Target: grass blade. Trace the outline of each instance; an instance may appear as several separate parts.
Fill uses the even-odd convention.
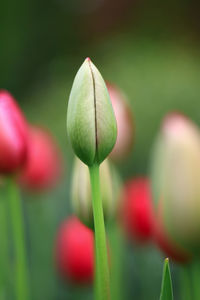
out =
[[[164,262],[163,273],[161,289],[160,300],[173,300],[173,296],[172,283],[170,271],[169,264],[169,260],[167,257]]]

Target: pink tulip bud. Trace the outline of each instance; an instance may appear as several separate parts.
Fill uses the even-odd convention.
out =
[[[70,217],[68,220],[64,221],[59,229],[56,242],[56,266],[59,273],[63,278],[79,284],[91,283],[93,279],[94,261],[94,236],[93,231],[84,225],[75,217]]]
[[[111,84],[107,83],[107,86],[110,97],[115,115],[117,123],[117,140],[115,145],[110,155],[110,156],[113,160],[118,161],[125,159],[132,149],[133,144],[134,132],[134,124],[133,117],[131,111],[131,109],[123,93],[115,86]]]
[[[148,178],[144,177],[137,177],[139,178],[134,178],[130,180],[125,184],[124,191],[122,206],[122,218],[124,227],[130,238],[139,242],[146,242],[150,240],[152,236],[153,230],[153,215],[151,199],[150,186]]]
[[[11,95],[11,94],[4,90],[0,90],[0,173],[6,174],[14,172],[20,168],[21,168],[24,163],[26,159],[27,149],[27,125],[24,117],[14,98]]]
[[[200,158],[200,130],[195,124],[183,115],[175,113],[171,113],[165,118],[162,126],[155,143],[152,155],[152,189],[154,193],[155,210],[157,215],[161,198],[162,200],[162,221],[164,228],[171,240],[176,242],[180,249],[184,249],[186,253],[199,253],[200,245]]]
[[[38,190],[42,189],[49,188],[55,185],[60,177],[61,171],[61,154],[58,148],[56,143],[53,138],[48,131],[45,130],[38,127],[29,127],[29,138],[27,159],[26,163],[21,173],[19,178],[19,182],[26,188],[33,190]]]

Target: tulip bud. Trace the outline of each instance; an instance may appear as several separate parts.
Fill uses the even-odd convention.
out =
[[[130,180],[126,183],[124,187],[124,191],[122,201],[122,208],[121,212],[123,225],[126,232],[131,239],[135,240],[140,243],[148,242],[152,238],[153,228],[153,214],[151,198],[150,185],[148,178],[144,177],[138,177]]]
[[[29,127],[29,136],[27,156],[27,160],[24,166],[19,175],[19,181],[23,187],[32,190],[39,190],[51,187],[55,185],[60,177],[61,171],[61,155],[56,143],[50,133],[43,129],[38,127]]]
[[[178,245],[185,249],[199,252],[200,244],[200,133],[198,127],[184,116],[174,113],[167,116],[164,121],[156,142],[154,148],[152,160],[152,183],[156,207],[157,211],[159,201],[162,197],[163,201],[163,225],[169,237],[176,241]]]
[[[107,86],[110,97],[115,115],[117,123],[117,138],[116,143],[111,153],[110,154],[111,159],[115,161],[119,161],[125,159],[132,149],[133,145],[134,131],[134,124],[131,109],[124,94],[115,86],[111,84],[108,83]]]
[[[59,274],[65,279],[71,280],[73,282],[79,284],[83,284],[92,282],[93,278],[94,264],[94,235],[92,230],[88,228],[84,225],[75,217],[70,217],[68,220],[64,221],[59,229],[56,242],[56,254],[55,258],[56,260],[56,264]]]
[[[27,125],[24,117],[20,109],[12,96],[7,91],[1,90],[0,93],[0,173],[6,174],[14,172],[21,167],[24,163],[26,159],[27,141]]]
[[[80,219],[83,223],[90,227],[93,227],[93,221],[92,200],[89,171],[88,167],[77,158],[75,160],[73,173],[72,186],[72,190],[71,195],[73,208],[75,213]],[[101,192],[104,215],[105,220],[111,219],[115,214],[118,206],[118,202],[120,191],[120,180],[116,171],[112,165],[106,159],[100,166],[100,178]]]
[[[69,137],[76,155],[86,164],[90,166],[96,163],[100,164],[108,155],[111,151],[116,141],[117,131],[116,122],[109,96],[105,83],[101,75],[88,57],[82,65],[75,77],[69,99],[67,117],[67,129]]]

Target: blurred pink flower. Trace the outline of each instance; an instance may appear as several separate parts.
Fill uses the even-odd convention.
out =
[[[122,92],[114,85],[107,82],[107,86],[110,97],[114,111],[117,122],[117,140],[115,145],[110,155],[110,156],[113,160],[118,161],[125,159],[132,149],[134,138],[134,123],[131,108]]]
[[[33,126],[29,128],[29,139],[27,160],[25,165],[22,171],[19,176],[19,181],[22,186],[29,189],[34,190],[38,190],[42,189],[49,188],[55,185],[60,177],[61,173],[61,154],[56,143],[53,138],[49,132],[41,128]]]
[[[0,173],[10,173],[14,172],[21,167],[25,163],[27,152],[27,126],[26,121],[18,105],[15,100],[10,93],[4,90],[0,90]]]
[[[163,248],[169,247],[166,251],[172,252],[175,259],[181,261],[190,256],[188,253],[194,254],[199,253],[200,245],[200,212],[199,208],[200,194],[200,130],[193,122],[183,115],[179,113],[175,112],[169,114],[165,117],[155,142],[152,154],[151,171],[152,190],[154,194],[155,210],[157,224],[156,233],[158,244]]]

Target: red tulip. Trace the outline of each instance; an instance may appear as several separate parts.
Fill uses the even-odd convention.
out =
[[[0,173],[10,173],[14,172],[21,167],[24,163],[26,159],[27,149],[27,125],[24,117],[14,98],[7,91],[1,90],[0,93]]]
[[[125,184],[124,191],[122,207],[122,217],[123,223],[125,230],[131,238],[139,242],[146,242],[150,240],[152,236],[153,228],[153,218],[151,198],[149,179],[145,177],[137,177],[139,178],[134,178],[130,180]]]
[[[186,250],[181,248],[175,241],[171,239],[163,225],[162,218],[162,213],[163,215],[162,208],[162,203],[160,200],[158,209],[158,213],[155,219],[154,228],[154,235],[155,241],[158,246],[165,255],[165,256],[169,257],[176,262],[182,263],[186,263],[190,260],[191,256],[190,254],[186,252]]]
[[[75,283],[83,284],[92,282],[93,278],[94,262],[94,236],[93,231],[84,225],[75,217],[70,217],[69,219],[63,222],[59,230],[56,243],[56,265],[59,272],[62,277],[66,279],[70,280]]]
[[[29,189],[36,190],[41,189],[48,188],[55,184],[60,176],[61,170],[61,160],[60,153],[56,144],[50,133],[45,130],[38,127],[31,127],[29,130],[29,139],[27,159],[25,166],[20,175],[19,182],[25,187]]]
[[[127,157],[131,150],[133,145],[134,131],[134,126],[133,117],[131,111],[131,109],[128,104],[125,97],[122,93],[116,86],[109,84],[107,84],[107,86],[110,97],[115,115],[117,123],[117,140],[115,145],[110,155],[110,156],[113,160],[118,161],[123,159]]]

